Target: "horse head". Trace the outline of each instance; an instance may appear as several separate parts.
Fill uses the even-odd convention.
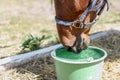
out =
[[[94,18],[96,18],[98,13],[100,13],[103,9],[105,5],[106,1],[104,0],[54,0],[55,4],[56,17],[57,29],[60,40],[63,45],[64,46],[70,51],[76,52],[77,53],[85,49],[86,49],[90,42],[89,33],[90,29],[92,25],[96,19]],[[95,11],[94,9],[96,9],[96,7],[99,8]],[[91,26],[90,24],[91,22]],[[95,1],[97,2],[94,2]],[[96,5],[98,6],[95,6]]]

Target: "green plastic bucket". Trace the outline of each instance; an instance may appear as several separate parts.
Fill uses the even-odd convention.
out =
[[[102,78],[102,70],[105,57],[106,59],[107,54],[104,50],[97,47],[90,46],[85,50],[83,50],[80,54],[76,54],[72,52],[68,52],[65,48],[61,47],[55,50],[51,53],[51,55],[54,60],[56,69],[57,79],[58,80],[101,80]]]

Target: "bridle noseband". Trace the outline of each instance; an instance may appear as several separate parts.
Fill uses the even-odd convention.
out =
[[[92,2],[87,8],[81,16],[80,18],[75,21],[72,22],[61,20],[56,17],[55,16],[55,20],[57,24],[66,26],[70,26],[78,28],[85,28],[90,27],[96,23],[96,22],[99,18],[99,17],[102,13],[105,7],[104,5],[103,8],[101,8],[103,4],[104,0],[101,0],[96,6],[96,4],[98,0],[93,0]],[[87,16],[87,14],[91,11],[97,11],[97,17],[91,22],[84,24],[83,22]],[[105,5],[107,5],[107,12],[109,8],[108,2],[109,1],[105,0]]]

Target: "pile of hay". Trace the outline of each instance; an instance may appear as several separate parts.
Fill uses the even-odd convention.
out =
[[[93,40],[91,43],[91,45],[97,46],[101,48],[102,48],[107,51],[108,55],[106,59],[105,60],[104,68],[103,73],[103,80],[120,80],[120,32],[116,31],[112,31],[109,35],[98,39]]]
[[[37,61],[32,62],[22,66],[5,72],[1,72],[0,75],[0,80],[56,80],[56,76],[55,69],[53,61],[50,56],[46,56],[46,57],[38,59],[35,60]],[[118,32],[114,31],[116,32],[111,32],[110,35],[97,39],[93,40],[91,43],[92,46],[97,46],[101,48],[102,48],[107,51],[108,55],[108,56],[105,60],[104,68],[103,73],[103,80],[119,80],[120,78],[120,45],[119,47],[120,43],[120,32]]]

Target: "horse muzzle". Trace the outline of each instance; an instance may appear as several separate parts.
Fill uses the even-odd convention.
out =
[[[75,53],[79,53],[83,50],[87,49],[87,48],[89,44],[89,39],[85,40],[87,39],[83,37],[77,37],[73,45],[74,46],[69,46],[68,49],[68,51],[71,51]]]

